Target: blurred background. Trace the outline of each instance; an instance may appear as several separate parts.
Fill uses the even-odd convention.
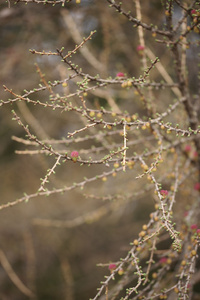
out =
[[[41,198],[35,198],[29,201],[0,211],[0,222],[1,246],[0,259],[5,264],[7,260],[14,271],[23,283],[36,294],[35,299],[48,300],[64,299],[68,300],[87,299],[95,295],[103,276],[110,273],[108,268],[97,267],[97,263],[110,263],[124,256],[129,248],[129,244],[137,235],[138,230],[148,221],[149,215],[154,208],[154,203],[151,189],[145,195],[139,192],[145,187],[143,179],[134,183],[130,179],[133,175],[130,170],[126,175],[119,173],[116,178],[110,178],[105,182],[99,180],[87,185],[83,191],[75,189],[64,194]],[[107,1],[83,0],[77,5],[74,0],[63,8],[56,6],[17,3],[11,2],[11,9],[4,0],[0,4],[0,99],[7,100],[11,96],[4,92],[3,84],[18,94],[24,94],[24,89],[29,90],[39,86],[40,80],[35,63],[45,75],[46,81],[62,80],[68,77],[70,72],[57,56],[32,55],[28,49],[51,51],[65,47],[65,51],[73,50],[75,46],[81,42],[83,36],[87,37],[92,30],[97,30],[92,39],[81,49],[88,49],[74,55],[72,60],[82,68],[84,73],[92,75],[100,74],[101,78],[115,77],[118,72],[124,72],[128,76],[138,78],[143,72],[140,56],[137,51],[138,41],[137,30],[122,16],[109,7]],[[0,156],[1,170],[0,174],[1,204],[13,201],[27,194],[36,192],[40,185],[40,178],[44,178],[48,168],[51,168],[55,160],[44,155],[23,155],[15,153],[16,150],[24,150],[30,146],[18,143],[14,137],[25,138],[25,132],[12,118],[11,110],[15,109],[25,124],[29,124],[30,131],[41,139],[58,139],[67,138],[68,133],[83,127],[83,121],[80,116],[74,113],[55,111],[19,102],[12,105],[3,105],[0,110]],[[101,106],[115,111],[120,107],[121,111],[127,110],[131,114],[145,114],[143,106],[132,90],[126,91],[117,86],[88,93],[87,102],[89,107],[99,108]],[[60,167],[50,181],[49,188],[73,185],[73,182],[81,182],[84,176],[90,178],[105,171],[105,166],[82,166],[69,162]],[[0,299],[23,300],[31,297],[19,282],[13,283],[5,269],[0,267]],[[159,27],[164,26],[164,9],[159,1],[151,0],[142,5],[143,21],[150,25],[153,19]],[[165,66],[169,66],[173,59],[163,44],[157,44],[151,33],[145,31],[145,42]],[[78,150],[83,158],[90,156],[95,159],[104,156],[92,151],[92,146],[101,147],[99,142],[87,139],[81,143],[64,145],[62,149],[69,151]],[[197,65],[194,59],[197,50],[192,47],[188,50],[189,79],[191,86],[195,91],[197,80]],[[170,90],[163,92],[159,90],[154,93],[156,107],[162,111],[169,105],[172,95]],[[55,88],[55,92],[64,95],[77,90],[76,82],[71,81],[67,87],[60,85]],[[133,1],[123,1],[125,10],[135,12],[135,7]],[[33,95],[33,100],[49,98],[48,92],[38,92]],[[163,78],[153,69],[151,79],[158,81]],[[92,219],[81,217],[94,212],[97,214]],[[121,195],[120,199],[109,200],[109,195]],[[174,79],[173,68],[168,68],[169,75]],[[72,102],[80,104],[79,99],[75,96]],[[138,193],[133,202],[130,195]],[[175,8],[175,15],[180,16],[180,11]],[[87,133],[95,136],[96,130]],[[140,152],[142,146],[133,149]],[[134,175],[142,171],[136,168]],[[181,115],[179,122],[184,123]],[[85,136],[85,133],[77,136]]]

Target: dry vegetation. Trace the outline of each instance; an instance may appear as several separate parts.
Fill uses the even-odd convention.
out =
[[[82,299],[104,300],[125,299],[200,299],[199,247],[200,243],[200,125],[199,121],[200,109],[199,61],[200,1],[175,0],[149,1],[132,0],[128,1],[102,0],[19,0],[15,3],[9,0],[0,5],[1,49],[0,63],[2,84],[0,109],[1,121],[1,181],[0,226],[1,238],[0,261],[3,268],[0,274],[0,299],[64,299],[69,300]]]

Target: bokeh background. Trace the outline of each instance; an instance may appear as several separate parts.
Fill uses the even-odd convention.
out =
[[[139,193],[143,188],[144,181],[134,183],[130,180],[132,173],[126,173],[110,179],[105,182],[97,181],[85,187],[83,191],[76,189],[61,195],[35,199],[0,211],[0,235],[1,260],[4,259],[3,253],[22,282],[36,294],[35,299],[48,300],[64,299],[68,300],[87,299],[94,296],[104,275],[110,273],[107,268],[97,267],[97,263],[107,263],[115,261],[127,253],[129,244],[137,235],[138,230],[147,221],[154,206],[151,191],[134,199],[117,199],[108,210],[106,196],[114,194],[131,194],[134,190]],[[110,76],[115,77],[118,72],[123,72],[130,76],[138,77],[142,74],[141,59],[137,51],[138,41],[137,30],[122,16],[109,7],[107,1],[83,0],[77,5],[74,0],[65,7],[19,3],[8,8],[6,1],[0,1],[0,99],[6,100],[11,96],[4,92],[3,84],[18,94],[23,94],[24,89],[29,90],[37,87],[40,82],[35,63],[39,66],[47,81],[61,80],[69,76],[69,71],[58,56],[39,56],[31,54],[29,49],[52,51],[65,47],[66,51],[73,49],[78,42],[79,36],[88,36],[92,29],[98,31],[86,45],[87,53],[78,52],[72,59],[86,73],[93,75],[99,74],[104,78]],[[23,193],[34,193],[40,185],[40,178],[44,177],[47,169],[53,165],[54,161],[43,155],[16,155],[15,150],[25,150],[28,146],[17,142],[13,136],[24,138],[25,134],[22,128],[13,121],[11,110],[14,109],[18,112],[25,124],[29,123],[31,131],[42,139],[56,139],[67,138],[68,133],[84,125],[79,116],[29,105],[20,102],[13,105],[3,105],[0,110],[0,161],[1,167],[0,178],[1,204],[12,201],[23,196]],[[123,91],[118,87],[109,87],[106,91],[98,92],[98,90],[88,95],[88,105],[98,108],[102,105],[109,110],[108,95],[111,95],[118,107],[131,113],[143,113],[143,105],[138,101],[133,101],[136,97],[132,91]],[[81,167],[69,162],[67,166],[61,167],[51,179],[50,187],[60,187],[81,181],[84,176],[91,177],[101,173],[105,169],[101,166]],[[10,279],[4,269],[0,266],[0,299],[22,300],[27,298]],[[159,27],[164,26],[164,9],[159,1],[151,0],[142,5],[143,21],[150,25],[154,20]],[[155,38],[149,33],[145,33],[145,42],[159,58],[165,66],[169,66],[173,59],[164,45],[155,43]],[[197,68],[194,58],[197,50],[191,46],[188,52],[189,78],[191,86],[195,91],[197,84]],[[92,149],[93,141],[89,140],[78,144],[75,150],[73,144],[63,146],[66,151],[79,150],[85,158],[90,154],[88,149]],[[155,91],[155,103],[163,109],[170,103],[171,91]],[[72,82],[67,88],[58,85],[56,91],[62,94],[71,92],[77,88]],[[97,210],[97,217],[90,220],[81,219],[81,216]],[[135,11],[134,1],[124,1],[125,10]],[[35,94],[35,98],[44,99],[49,96],[47,92]],[[153,69],[152,78],[159,81],[162,77]],[[173,79],[174,71],[170,66],[167,70]],[[78,224],[68,222],[73,220],[83,220]],[[175,8],[175,16],[181,15],[179,10]],[[97,157],[91,152],[91,157]],[[46,223],[41,222],[48,219]]]

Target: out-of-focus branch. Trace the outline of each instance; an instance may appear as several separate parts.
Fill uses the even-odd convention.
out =
[[[68,300],[73,300],[74,298],[74,282],[73,278],[72,269],[70,264],[66,256],[60,255],[59,255],[61,267],[62,272],[65,282],[65,299]]]
[[[80,44],[82,41],[82,37],[80,33],[74,20],[68,11],[69,10],[61,10],[61,14],[64,22],[68,29],[69,29],[71,36],[76,44]],[[84,47],[79,50],[80,52],[90,65],[100,72],[104,72],[104,68],[103,64],[100,63],[91,52],[85,44]]]
[[[166,70],[166,69],[160,61],[158,62],[157,62],[155,66],[159,72],[166,82],[166,83],[171,84],[175,83],[174,82],[167,71]],[[146,53],[150,60],[155,60],[156,57],[149,47],[146,48]],[[171,89],[175,95],[179,98],[181,97],[181,93],[178,87],[172,87]]]
[[[16,287],[25,295],[31,298],[34,298],[35,296],[32,291],[25,286],[23,282],[22,282],[14,271],[7,258],[4,252],[0,249],[0,261],[2,265],[2,266],[9,277]]]

